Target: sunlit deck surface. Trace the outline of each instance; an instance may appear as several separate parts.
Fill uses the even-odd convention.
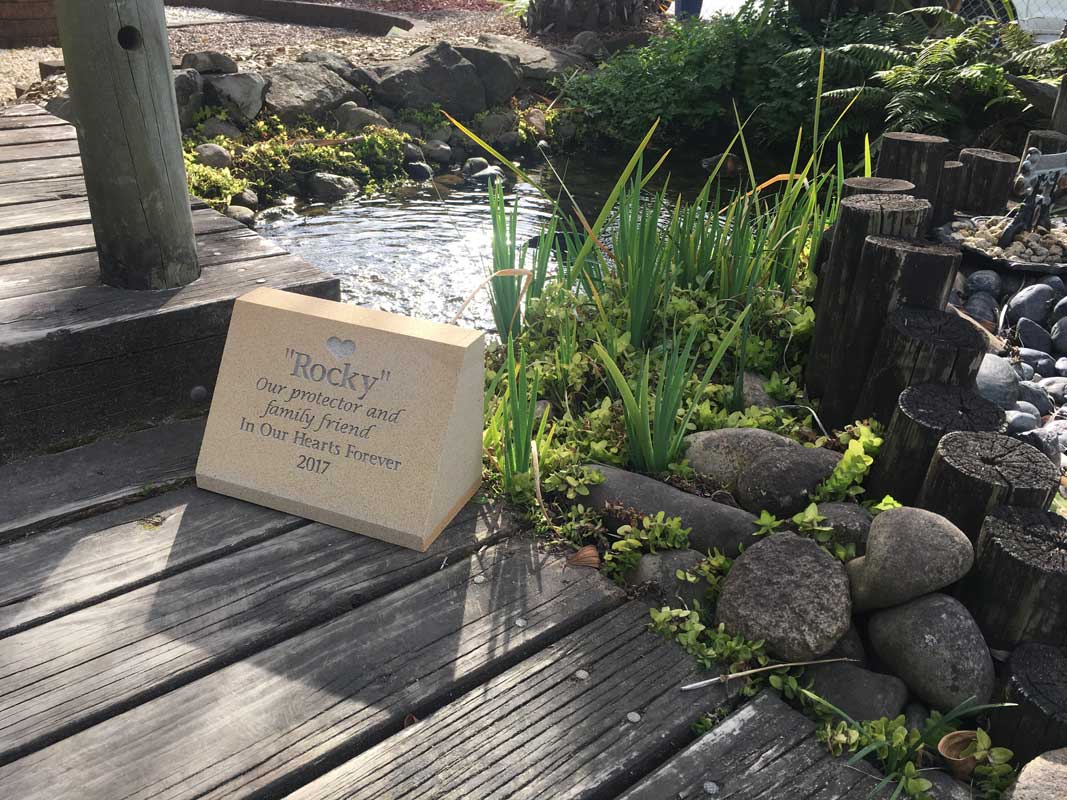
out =
[[[73,128],[33,107],[0,111],[0,444],[0,577],[0,798],[15,800],[170,798],[504,798],[805,798],[863,800],[878,782],[871,769],[845,766],[815,740],[813,724],[770,694],[745,702],[720,687],[684,694],[677,687],[700,676],[690,656],[647,629],[648,603],[628,596],[593,569],[567,566],[563,552],[545,548],[501,505],[470,503],[424,555],[195,488],[192,478],[204,420],[171,420],[53,453],[13,459],[10,453],[80,435],[86,405],[120,416],[170,385],[188,385],[194,343],[216,359],[225,328],[167,344],[167,315],[201,290],[133,294],[97,285],[94,245]],[[337,283],[214,212],[194,211],[206,267],[200,287],[215,285],[218,304],[264,280],[329,295]],[[136,360],[143,340],[176,350],[174,376],[154,376],[155,385],[110,380]],[[68,395],[42,398],[50,417],[24,395],[30,385],[66,386]],[[699,740],[692,727],[704,713],[728,714],[726,721]],[[44,430],[43,417],[63,430]]]

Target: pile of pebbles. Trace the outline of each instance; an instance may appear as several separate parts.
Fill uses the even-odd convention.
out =
[[[1013,242],[1005,249],[996,244],[1011,221],[1005,217],[991,217],[953,222],[951,237],[958,244],[978,250],[991,257],[1004,259],[1015,262],[1053,265],[1067,262],[1067,228],[1055,227],[1048,229],[1039,227],[1033,231],[1022,231],[1015,236]]]
[[[987,354],[983,359],[978,376],[978,392],[1005,410],[1008,422],[1008,432],[1042,450],[1058,467],[1067,448],[1067,286],[1060,277],[1046,276],[1026,285],[1019,275],[1005,275],[993,270],[977,270],[967,277],[964,288],[964,310],[1013,345],[1006,355]]]

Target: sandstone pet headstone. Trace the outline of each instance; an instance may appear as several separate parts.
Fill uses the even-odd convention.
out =
[[[484,335],[477,331],[275,290],[264,286],[236,300],[197,469],[197,486],[422,551],[426,549],[480,486]]]

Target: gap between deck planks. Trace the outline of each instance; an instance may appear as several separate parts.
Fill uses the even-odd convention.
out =
[[[0,641],[0,675],[6,676],[0,702],[0,763],[8,762],[254,653],[432,573],[520,530],[516,520],[498,507],[466,506],[426,553],[418,553],[320,524],[306,522],[235,500],[195,490],[187,490],[123,509],[123,516],[138,515],[141,519],[95,533],[91,557],[80,560],[97,562],[97,548],[124,540],[151,552],[130,552],[137,564],[158,562],[168,544],[183,545],[185,551],[155,568],[154,582],[130,580],[114,587],[79,580],[85,572],[69,568],[56,579],[50,573],[32,600],[13,609],[12,624],[32,627]],[[35,556],[56,558],[69,546],[71,536],[62,530],[27,539],[17,561],[32,564]],[[53,620],[55,611],[81,607]],[[230,509],[229,520],[218,519]]]
[[[677,688],[697,676],[695,661],[682,649],[648,630],[648,605],[633,600],[525,661],[295,792],[289,800],[413,800],[425,798],[484,800],[493,797],[599,800],[613,797],[694,738],[692,726],[703,714],[728,706],[733,698],[726,687],[717,686],[697,697],[681,693]],[[636,723],[627,717],[633,712],[640,716]],[[673,796],[661,792],[656,800]]]
[[[544,555],[530,539],[515,538],[443,569],[332,620],[0,768],[0,795],[25,800],[71,798],[227,798],[280,793],[294,788],[399,730],[407,714],[423,715],[508,668],[624,602],[622,592],[593,569],[564,569],[564,558]]]

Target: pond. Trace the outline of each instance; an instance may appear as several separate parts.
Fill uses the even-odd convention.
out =
[[[286,249],[340,278],[344,300],[355,304],[442,322],[451,322],[466,300],[483,282],[490,269],[492,229],[486,188],[465,184],[455,175],[447,175],[425,184],[403,187],[389,194],[351,199],[331,206],[294,207],[295,213],[256,229]],[[624,165],[617,158],[566,164],[564,179],[591,221]],[[519,199],[518,225],[520,240],[535,236],[551,213],[552,204],[530,184],[508,182],[508,208]],[[493,330],[487,290],[483,288],[462,314],[460,324]],[[529,174],[555,196],[558,185],[538,169]],[[703,178],[698,168],[686,181],[677,182],[684,193],[693,190]]]

